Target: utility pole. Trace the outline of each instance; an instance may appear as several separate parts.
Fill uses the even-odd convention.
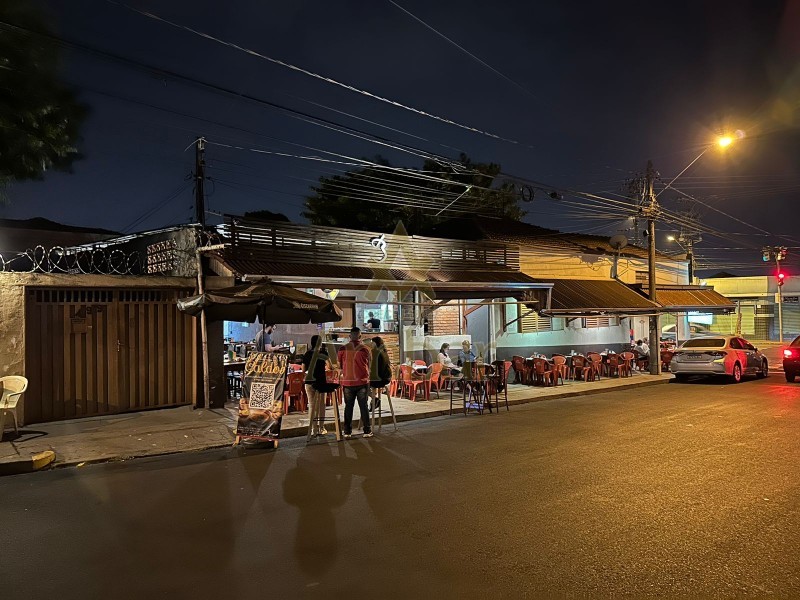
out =
[[[205,201],[204,190],[205,168],[204,154],[205,142],[204,137],[198,137],[196,141],[195,194],[196,219],[201,226],[200,236],[197,240],[196,256],[197,274],[197,286],[199,295],[204,294],[204,276],[203,261],[200,249],[205,228]],[[198,402],[195,398],[195,408],[206,406],[211,407],[210,372],[208,349],[208,338],[207,323],[205,311],[201,310],[200,318],[201,340],[201,350],[203,373],[203,403]]]
[[[206,224],[205,213],[205,198],[204,191],[205,169],[204,151],[205,149],[205,139],[202,137],[198,137],[195,144],[196,148],[195,181],[195,198],[196,220],[204,229]]]
[[[783,246],[778,246],[774,247],[764,247],[762,250],[762,258],[766,263],[773,257],[776,263],[776,281],[778,289],[777,299],[778,297],[778,314],[779,343],[783,343],[782,302],[782,287],[785,282],[785,275],[782,271],[781,266],[781,261],[785,259],[787,254],[787,248]]]
[[[652,302],[656,302],[656,252],[655,219],[658,212],[658,204],[654,190],[655,172],[651,161],[648,160],[643,191],[643,215],[647,218],[648,228],[648,297]],[[651,375],[658,375],[660,371],[660,347],[659,320],[658,315],[649,316],[649,341],[650,351],[649,370]]]
[[[686,254],[687,258],[688,276],[689,284],[692,285],[694,284],[694,265],[693,244],[693,240],[690,236],[687,240],[687,250]]]

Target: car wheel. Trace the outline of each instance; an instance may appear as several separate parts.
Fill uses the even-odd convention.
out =
[[[741,366],[738,362],[734,364],[732,375],[732,379],[733,383],[737,383],[741,382],[742,376],[742,371]]]
[[[794,382],[795,378],[795,373],[786,371],[788,372],[785,372],[786,381],[791,383]]]
[[[689,375],[685,374],[675,374],[675,378],[677,382],[684,383],[688,381],[689,379]]]
[[[768,364],[766,360],[765,359],[762,363],[761,370],[757,372],[756,377],[759,378],[766,378],[768,375]]]

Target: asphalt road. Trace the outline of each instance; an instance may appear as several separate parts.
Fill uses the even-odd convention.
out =
[[[0,479],[0,598],[9,599],[312,597],[410,598],[563,597],[800,597],[800,386],[775,376],[738,385],[702,382],[670,385],[530,404],[496,415],[442,418],[403,424],[398,433],[385,432],[370,440],[305,445],[304,440],[287,441],[278,451],[227,450],[92,466]]]

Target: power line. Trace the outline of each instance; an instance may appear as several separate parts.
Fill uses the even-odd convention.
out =
[[[105,0],[111,4],[116,5],[148,18],[158,21],[173,27],[263,60],[353,92],[440,122],[454,126],[495,139],[520,146],[520,142],[443,117],[427,112],[356,87],[319,74],[258,52],[221,39],[204,32],[192,28],[166,19],[147,11],[143,11],[117,0]]]
[[[447,36],[405,8],[401,6],[392,0],[388,0],[390,4],[402,11],[428,29],[458,49],[483,66],[513,85],[534,99],[539,100],[538,97],[525,87],[487,63]]]

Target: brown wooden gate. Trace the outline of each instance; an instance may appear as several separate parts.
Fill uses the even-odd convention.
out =
[[[30,384],[24,400],[25,423],[31,423],[193,403],[197,390],[196,327],[195,320],[177,311],[176,299],[192,291],[152,289],[70,289],[28,288],[26,307],[26,374]]]

